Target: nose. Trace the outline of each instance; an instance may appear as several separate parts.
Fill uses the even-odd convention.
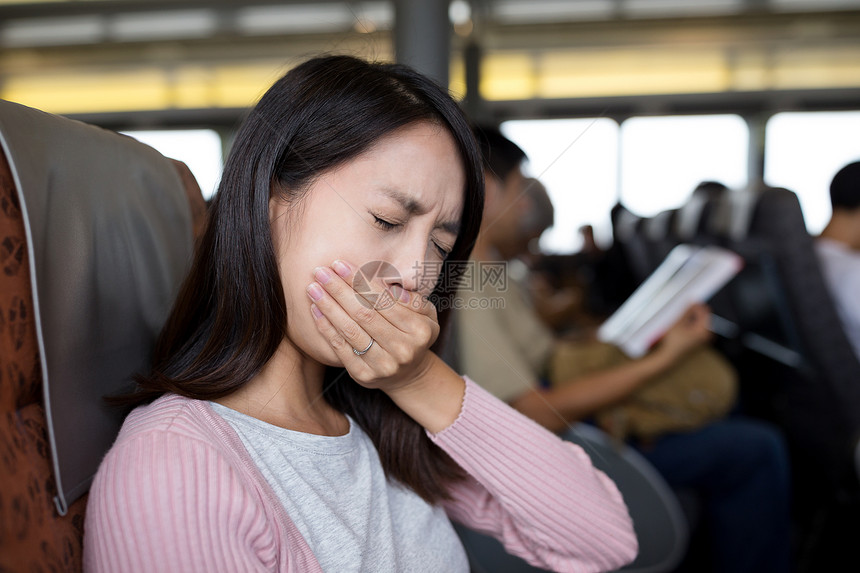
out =
[[[421,268],[423,261],[410,257],[397,257],[395,260],[389,261],[397,272],[393,274],[385,280],[387,286],[399,285],[406,290],[413,291],[419,290],[422,284],[421,275],[422,275]]]
[[[399,244],[389,252],[388,263],[392,265],[394,270],[389,277],[382,279],[387,286],[397,285],[409,291],[416,291],[424,295],[430,295],[441,270],[441,262],[437,262],[427,257],[429,240],[423,240],[410,240]]]

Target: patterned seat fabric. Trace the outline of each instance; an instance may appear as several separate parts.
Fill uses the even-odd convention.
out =
[[[56,492],[42,391],[42,381],[32,298],[26,236],[17,193],[5,155],[0,150],[0,572],[73,572],[82,570],[82,542],[86,495],[74,501],[65,516],[59,517],[53,501]],[[184,163],[173,161],[186,189],[191,207],[195,236],[202,229],[206,213],[205,203],[193,175]]]
[[[0,153],[0,276],[0,415],[0,554],[0,571],[76,571],[81,569],[82,538],[86,497],[77,500],[63,518],[58,517],[52,500],[56,490],[53,477],[44,407],[41,401],[42,383],[30,285],[30,272],[24,227],[17,195],[6,157]]]

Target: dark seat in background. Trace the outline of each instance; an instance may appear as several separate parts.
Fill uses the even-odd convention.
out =
[[[648,254],[648,244],[642,238],[644,234],[643,229],[646,219],[635,214],[619,203],[613,208],[611,216],[613,231],[613,248],[617,249],[622,253],[634,282],[634,288],[648,277],[651,271]]]
[[[770,408],[764,411],[782,427],[791,446],[796,494],[796,510],[801,526],[800,571],[858,570],[860,559],[852,549],[860,530],[860,489],[858,485],[860,441],[860,364],[844,331],[814,248],[814,238],[807,232],[797,195],[786,189],[765,187],[732,196],[733,204],[717,224],[727,246],[743,254],[762,277],[758,305],[735,293],[741,316],[761,319],[771,314],[770,329],[759,338],[771,347],[772,361],[755,360],[750,354],[741,366],[747,392],[754,396],[756,387],[766,390],[757,399]],[[766,349],[760,349],[759,355],[769,354]]]
[[[855,480],[854,453],[860,431],[860,364],[843,329],[819,263],[813,239],[807,231],[797,197],[793,192],[780,188],[764,188],[735,194],[734,205],[723,212],[731,213],[716,224],[726,247],[736,250],[756,266],[764,277],[761,290],[769,291],[766,299],[759,293],[749,294],[758,304],[742,301],[742,293],[736,293],[735,300],[749,309],[741,315],[755,315],[756,307],[772,305],[779,316],[780,328],[771,325],[772,332],[763,333],[789,350],[797,351],[798,357],[785,363],[794,367],[800,376],[797,382],[784,387],[783,404],[785,421],[796,434],[795,438],[806,441],[806,448],[823,466],[834,485]],[[748,331],[750,324],[741,324]]]
[[[799,571],[833,570],[839,559],[853,558],[852,566],[860,567],[860,562],[851,553],[851,535],[860,534],[860,506],[858,482],[860,471],[860,364],[843,330],[819,264],[813,239],[807,231],[796,195],[787,189],[760,187],[708,196],[694,196],[676,212],[670,236],[666,239],[654,231],[666,225],[646,219],[627,226],[635,231],[626,240],[626,251],[640,258],[659,247],[658,241],[721,245],[743,255],[746,267],[710,301],[722,337],[715,342],[737,368],[741,377],[741,411],[776,423],[788,438],[794,471],[796,513],[799,523]],[[642,260],[629,260],[632,267],[642,266]]]
[[[680,243],[674,232],[679,212],[678,208],[664,211],[642,222],[641,229],[641,235],[644,239],[646,259],[649,276],[657,268],[676,245]]]
[[[814,249],[814,240],[807,231],[798,199],[792,191],[780,188],[763,187],[725,193],[718,197],[702,198],[692,197],[691,202],[677,210],[676,241],[720,245],[739,253],[745,258],[746,268],[724,290],[712,305],[716,313],[736,323],[738,337],[746,348],[795,371],[803,382],[792,386],[782,385],[780,397],[783,421],[809,441],[818,436],[816,445],[808,444],[835,483],[854,479],[854,452],[860,432],[860,364],[844,332]],[[637,237],[647,250],[654,238],[647,233],[639,233]],[[652,228],[654,223],[646,220],[638,225],[644,229]]]
[[[121,416],[102,402],[101,396],[127,387],[132,374],[144,365],[191,257],[194,229],[205,216],[205,202],[187,167],[128,137],[0,100],[0,264],[0,550],[0,571],[78,571],[81,567],[81,545],[87,491],[95,470],[118,430]]]

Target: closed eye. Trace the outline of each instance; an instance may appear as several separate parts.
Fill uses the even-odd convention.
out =
[[[371,213],[373,217],[375,226],[376,225],[384,231],[389,231],[402,226],[402,223],[396,223],[389,221]],[[442,259],[447,258],[451,251],[436,240],[430,237],[434,247]]]
[[[433,242],[434,246],[437,250],[442,258],[447,258],[451,251],[434,240]]]
[[[374,215],[374,221],[378,226],[384,230],[390,230],[395,228],[399,226],[399,224],[393,223]]]

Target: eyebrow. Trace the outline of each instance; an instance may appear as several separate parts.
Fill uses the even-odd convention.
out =
[[[383,188],[383,193],[396,202],[410,215],[420,215],[427,212],[427,207],[420,204],[413,198],[406,195],[398,190],[390,188]],[[455,236],[459,234],[460,226],[459,221],[445,221],[436,225],[435,227],[443,230]]]

